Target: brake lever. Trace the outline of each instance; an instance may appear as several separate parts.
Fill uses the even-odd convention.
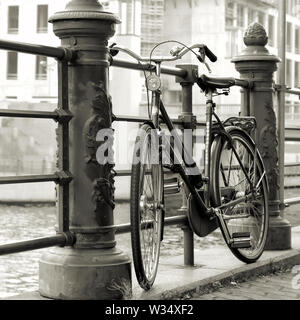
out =
[[[209,73],[212,73],[212,71],[209,66],[208,64],[205,60],[206,55],[205,52],[204,48],[200,48],[199,51],[199,53],[201,54],[197,55],[198,60],[205,65],[208,70]]]

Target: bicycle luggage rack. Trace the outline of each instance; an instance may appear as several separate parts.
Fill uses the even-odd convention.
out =
[[[235,126],[240,128],[247,132],[250,135],[257,127],[257,122],[255,118],[253,117],[242,116],[240,117],[231,117],[225,120],[226,121],[222,124],[226,127],[227,126]]]

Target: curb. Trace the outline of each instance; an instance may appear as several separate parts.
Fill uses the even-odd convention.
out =
[[[185,300],[191,298],[193,294],[202,295],[218,290],[221,287],[228,285],[232,282],[244,282],[249,279],[264,275],[268,275],[279,271],[283,271],[295,265],[300,264],[300,250],[292,249],[289,253],[262,261],[259,261],[255,263],[242,266],[234,269],[230,271],[226,271],[218,275],[194,282],[171,290],[167,290],[151,297],[150,300]]]

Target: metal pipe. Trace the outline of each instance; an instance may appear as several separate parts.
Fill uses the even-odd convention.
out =
[[[300,90],[292,89],[286,89],[285,91],[286,93],[300,96]]]
[[[196,129],[195,123],[197,118],[193,114],[193,86],[195,81],[194,74],[198,74],[198,68],[192,65],[179,65],[178,67],[186,71],[188,75],[187,78],[189,79],[176,79],[176,82],[180,83],[182,91],[182,100],[181,113],[178,119],[182,121],[182,130],[183,138],[185,135],[185,130],[187,129],[192,130]],[[182,228],[184,235],[184,265],[189,266],[194,266],[194,234],[189,225],[189,223]],[[184,159],[191,163],[187,157],[187,155],[192,155],[194,147],[194,139],[184,139],[184,150],[188,151],[184,153]],[[187,214],[188,207],[186,195],[182,187],[182,205],[178,212]]]
[[[24,241],[13,243],[8,244],[0,245],[0,255],[11,254],[16,253],[33,250],[45,248],[55,246],[65,246],[67,242],[67,239],[65,235],[61,234],[56,234],[58,235],[47,237],[39,238],[32,240]]]
[[[188,220],[186,216],[185,215],[182,215],[178,216],[165,218],[164,224],[165,226],[182,225],[186,225],[188,224]],[[131,232],[131,225],[129,224],[123,224],[121,225],[117,225],[115,226],[116,230],[116,234],[122,234]]]
[[[297,198],[292,198],[284,200],[285,205],[292,205],[299,204],[300,202],[300,197],[295,197]]]
[[[55,182],[59,180],[59,178],[57,175],[53,174],[54,175],[38,175],[18,176],[14,176],[0,177],[0,185],[3,184],[9,184],[26,183],[45,182]]]
[[[115,67],[119,67],[129,69],[138,70],[151,71],[155,71],[155,65],[144,63],[129,62],[129,61],[117,59],[113,59],[110,64]],[[184,78],[187,74],[185,70],[177,68],[167,67],[161,67],[161,73],[163,74],[176,76]]]
[[[299,167],[300,165],[300,163],[289,163],[284,165],[286,166],[284,167]]]
[[[53,47],[34,44],[25,43],[13,41],[4,40],[0,40],[0,49],[9,50],[25,53],[39,55],[56,58],[62,60],[60,59],[65,59],[70,60],[73,58],[66,55],[66,49]]]
[[[280,88],[281,88],[278,93],[278,132],[279,148],[278,152],[279,158],[279,186],[280,184],[279,194],[280,206],[281,214],[283,214],[284,206],[284,165],[285,143],[285,99],[286,77],[286,0],[279,0],[279,7],[278,11],[279,15],[278,20],[278,40],[279,56],[281,60],[281,64],[279,66],[278,77]]]
[[[184,233],[184,241],[183,239],[184,245],[184,265],[187,266],[194,266],[194,235],[192,230],[187,226],[186,226],[182,228],[182,229]]]
[[[61,183],[57,185],[57,207],[58,227],[58,231],[62,233],[69,230],[70,192],[70,187],[69,183],[63,184]],[[57,161],[58,167],[61,172],[69,172],[69,164],[70,160],[69,151],[69,121],[60,121],[57,128],[58,156]],[[69,113],[69,103],[68,92],[69,88],[68,83],[68,62],[64,61],[59,61],[57,66],[58,68],[58,113]]]
[[[123,115],[119,115],[114,118],[114,121],[119,122],[126,122],[141,123],[146,122],[151,120],[149,118],[139,117],[127,116]],[[171,119],[173,124],[178,125],[182,125],[182,120],[180,119]],[[199,121],[196,123],[196,126],[201,127],[205,127],[206,123],[203,121]],[[161,125],[164,125],[164,123],[161,123]]]
[[[137,117],[129,116],[119,115],[121,116],[116,116],[113,121],[120,122],[126,122],[141,123],[149,121],[149,118]]]
[[[56,120],[59,117],[57,113],[53,112],[39,111],[16,110],[6,109],[0,109],[0,116],[7,117],[26,118],[31,118],[48,119],[52,119]]]

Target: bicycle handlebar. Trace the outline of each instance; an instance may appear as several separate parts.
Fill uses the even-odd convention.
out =
[[[194,49],[198,48],[199,50],[203,49],[206,56],[213,62],[217,61],[217,58],[207,46],[202,44],[197,44],[181,49],[179,52],[173,53],[173,56],[154,56],[150,58],[151,57],[143,57],[137,54],[131,50],[122,46],[118,46],[114,44],[110,46],[110,52],[112,56],[118,55],[119,51],[126,53],[138,61],[143,62],[160,62],[175,61],[181,59],[185,54]],[[200,56],[197,56],[199,61],[202,62]]]

